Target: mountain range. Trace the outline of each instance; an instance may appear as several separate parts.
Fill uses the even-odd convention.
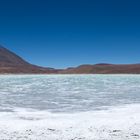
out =
[[[31,64],[13,52],[7,49],[2,46],[0,46],[0,73],[3,74],[24,74],[140,74],[140,64],[109,64],[103,63],[91,65],[87,64],[78,66],[79,67],[75,67],[64,69],[57,69],[46,67],[42,67],[35,65]]]

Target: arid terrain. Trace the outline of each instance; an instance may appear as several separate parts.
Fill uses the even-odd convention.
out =
[[[0,47],[0,73],[10,73],[17,74],[21,73],[34,74],[34,73],[41,74],[140,74],[140,64],[110,64],[102,63],[93,65],[87,64],[81,65],[77,67],[70,68],[64,69],[56,69],[47,67],[43,67],[31,64],[26,61],[19,56],[5,48],[1,46]]]

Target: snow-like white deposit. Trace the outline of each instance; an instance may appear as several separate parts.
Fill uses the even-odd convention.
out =
[[[4,75],[0,77],[0,140],[140,140],[140,75]]]
[[[140,139],[140,107],[139,103],[134,105],[128,105],[120,107],[114,108],[104,111],[98,111],[79,113],[70,114],[56,113],[51,113],[44,111],[40,111],[29,109],[28,110],[19,108],[15,109],[15,112],[9,113],[4,112],[0,114],[0,140],[131,140]]]

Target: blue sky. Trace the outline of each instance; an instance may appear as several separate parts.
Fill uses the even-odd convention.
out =
[[[1,44],[15,52],[30,62],[37,65],[59,68],[69,67],[87,63],[89,64],[100,63],[140,63],[140,4],[139,0],[19,0],[5,0],[0,2],[0,44]]]

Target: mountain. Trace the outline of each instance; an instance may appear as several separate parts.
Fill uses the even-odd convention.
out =
[[[0,73],[57,73],[57,70],[56,70],[52,68],[47,68],[41,67],[34,65],[31,64],[26,61],[19,56],[7,49],[2,46],[0,46]]]
[[[115,65],[117,64],[109,64],[103,63],[92,65],[81,65],[77,67],[73,67],[65,69],[60,70],[46,67],[42,67],[31,64],[23,59],[19,56],[7,49],[1,46],[0,47],[0,73],[9,73],[18,74],[22,73],[27,74],[64,74],[140,74],[140,64],[121,64]]]
[[[118,64],[120,65],[112,64],[108,64],[100,63],[102,64],[88,65],[83,65],[73,68],[69,68],[62,71],[61,73],[66,74],[140,74],[140,64]]]

